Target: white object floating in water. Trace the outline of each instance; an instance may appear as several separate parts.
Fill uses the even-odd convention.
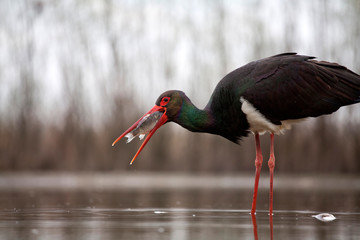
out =
[[[155,210],[154,213],[157,214],[164,214],[168,212],[163,211]]]
[[[322,214],[313,215],[311,216],[321,221],[326,222],[332,221],[336,219],[337,218],[333,215],[328,213],[320,213]]]

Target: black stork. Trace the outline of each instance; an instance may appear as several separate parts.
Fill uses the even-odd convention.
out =
[[[235,143],[252,132],[255,136],[256,148],[255,171],[255,181],[251,214],[255,214],[258,185],[259,177],[263,159],[260,144],[259,135],[266,132],[270,133],[270,157],[268,163],[270,171],[270,189],[269,212],[272,216],[273,206],[273,174],[275,165],[274,146],[274,134],[278,134],[290,128],[290,124],[309,118],[332,113],[341,107],[360,102],[360,76],[345,67],[335,63],[314,60],[314,57],[299,55],[295,53],[285,53],[251,62],[227,74],[217,85],[206,107],[202,110],[197,108],[182,91],[172,90],[162,93],[157,100],[154,107],[114,141],[113,145],[123,137],[133,138],[134,129],[140,130],[141,138],[148,134],[138,151],[132,160],[131,164],[158,128],[168,122],[174,122],[193,132],[204,132],[219,135]],[[149,120],[153,114],[161,112],[160,116],[153,120]]]

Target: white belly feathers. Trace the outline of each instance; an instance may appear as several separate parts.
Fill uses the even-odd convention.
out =
[[[266,132],[268,132],[278,134],[282,134],[287,130],[291,128],[291,124],[299,122],[306,120],[304,119],[289,120],[281,121],[281,125],[276,125],[274,124],[270,121],[255,108],[252,104],[242,97],[241,96],[240,100],[242,104],[241,110],[245,113],[248,122],[250,126],[250,131],[254,133],[257,133],[262,134]]]

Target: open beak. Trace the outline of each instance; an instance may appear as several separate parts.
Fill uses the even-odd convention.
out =
[[[168,121],[168,118],[165,113],[166,113],[166,108],[159,106],[155,105],[150,111],[145,114],[128,129],[113,142],[112,145],[113,146],[121,139],[127,134],[129,133],[137,127],[139,123],[144,117],[157,111],[162,112],[163,112],[163,114],[157,122],[153,129],[150,131],[142,144],[133,158],[130,163],[130,166],[136,158],[140,153],[152,136],[158,128],[159,128]]]

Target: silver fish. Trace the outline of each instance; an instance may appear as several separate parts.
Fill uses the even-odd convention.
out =
[[[162,112],[157,111],[151,114],[148,114],[142,118],[135,129],[129,133],[124,136],[128,138],[127,141],[127,143],[131,142],[136,136],[139,136],[139,139],[142,140],[145,136],[147,134],[153,129],[160,118],[164,113]]]

